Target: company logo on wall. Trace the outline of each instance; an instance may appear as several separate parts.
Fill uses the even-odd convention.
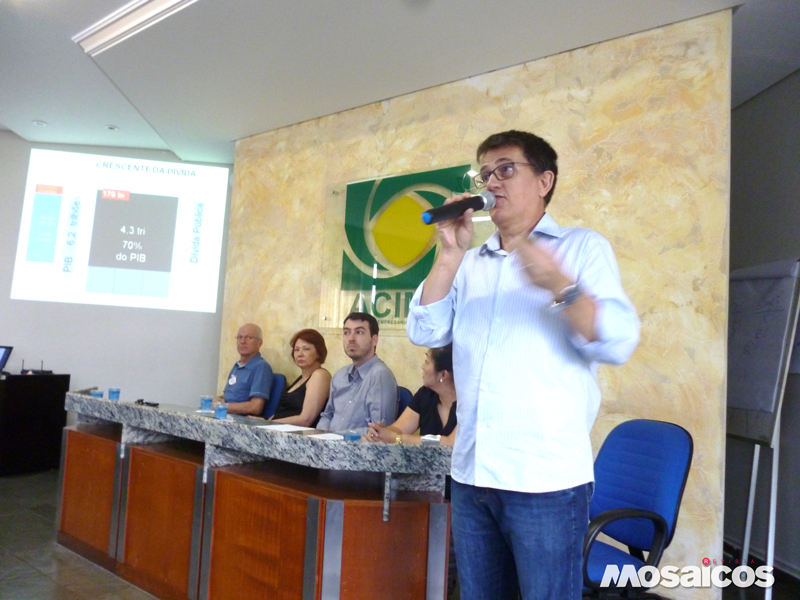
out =
[[[469,165],[448,168],[347,184],[344,215],[345,243],[342,253],[341,274],[341,308],[347,311],[361,311],[371,313],[384,325],[404,325],[408,315],[408,306],[415,290],[428,274],[433,264],[436,251],[435,227],[423,224],[420,214],[429,208],[441,206],[449,196],[469,189]]]

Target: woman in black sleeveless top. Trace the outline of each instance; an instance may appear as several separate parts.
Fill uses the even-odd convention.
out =
[[[293,360],[301,370],[301,375],[284,391],[272,420],[278,422],[303,426],[315,426],[328,398],[331,376],[327,370],[321,367],[327,356],[327,349],[324,339],[320,333],[313,329],[305,329],[296,333],[292,338],[290,344]]]
[[[423,385],[414,396],[408,406],[394,423],[387,427],[380,423],[370,424],[368,434],[363,438],[369,441],[403,444],[420,444],[423,435],[440,435],[440,444],[452,446],[455,441],[457,428],[456,415],[456,396],[453,378],[452,351],[452,343],[447,346],[428,350],[422,368],[422,379]],[[448,598],[453,592],[457,578],[457,563],[451,529],[450,550],[448,569]],[[445,498],[450,499],[450,476],[446,476]]]
[[[392,425],[387,427],[380,423],[370,425],[370,430],[365,438],[370,441],[383,441],[388,443],[409,444],[420,444],[422,435],[440,435],[440,445],[453,445],[456,437],[456,399],[452,368],[452,344],[441,348],[429,349],[422,367],[422,377],[423,385],[414,396],[409,405]]]

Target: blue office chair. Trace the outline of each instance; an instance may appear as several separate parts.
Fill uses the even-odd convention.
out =
[[[625,597],[660,598],[653,594],[647,594],[647,587],[637,588],[616,589],[613,583],[607,588],[599,587],[607,565],[616,565],[621,574],[625,565],[632,565],[636,571],[645,564],[657,567],[664,551],[673,538],[681,501],[692,459],[693,443],[692,436],[683,428],[674,424],[650,420],[631,420],[618,425],[612,430],[603,444],[595,462],[595,490],[590,506],[590,525],[584,542],[583,557],[584,595],[601,596],[604,591],[616,593],[625,592]],[[596,540],[601,531],[606,535],[627,546],[628,552]]]
[[[412,392],[407,388],[398,386],[398,408],[396,418],[399,418],[400,416],[408,406],[413,396]]]
[[[269,397],[265,402],[264,409],[261,415],[265,418],[271,418],[275,413],[280,399],[283,393],[286,383],[286,379],[284,375],[280,374],[273,374],[273,379]]]

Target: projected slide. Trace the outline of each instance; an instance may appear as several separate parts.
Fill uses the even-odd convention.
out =
[[[88,265],[87,291],[161,297],[168,297],[175,229],[178,205],[178,198],[143,195],[116,190],[100,190],[96,199],[94,222]]]
[[[31,157],[11,295],[15,299],[39,300],[215,312],[220,260],[229,169],[223,168],[39,150],[33,150]]]

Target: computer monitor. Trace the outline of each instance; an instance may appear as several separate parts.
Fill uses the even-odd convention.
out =
[[[14,347],[8,346],[0,346],[0,372],[4,369],[7,362]]]

